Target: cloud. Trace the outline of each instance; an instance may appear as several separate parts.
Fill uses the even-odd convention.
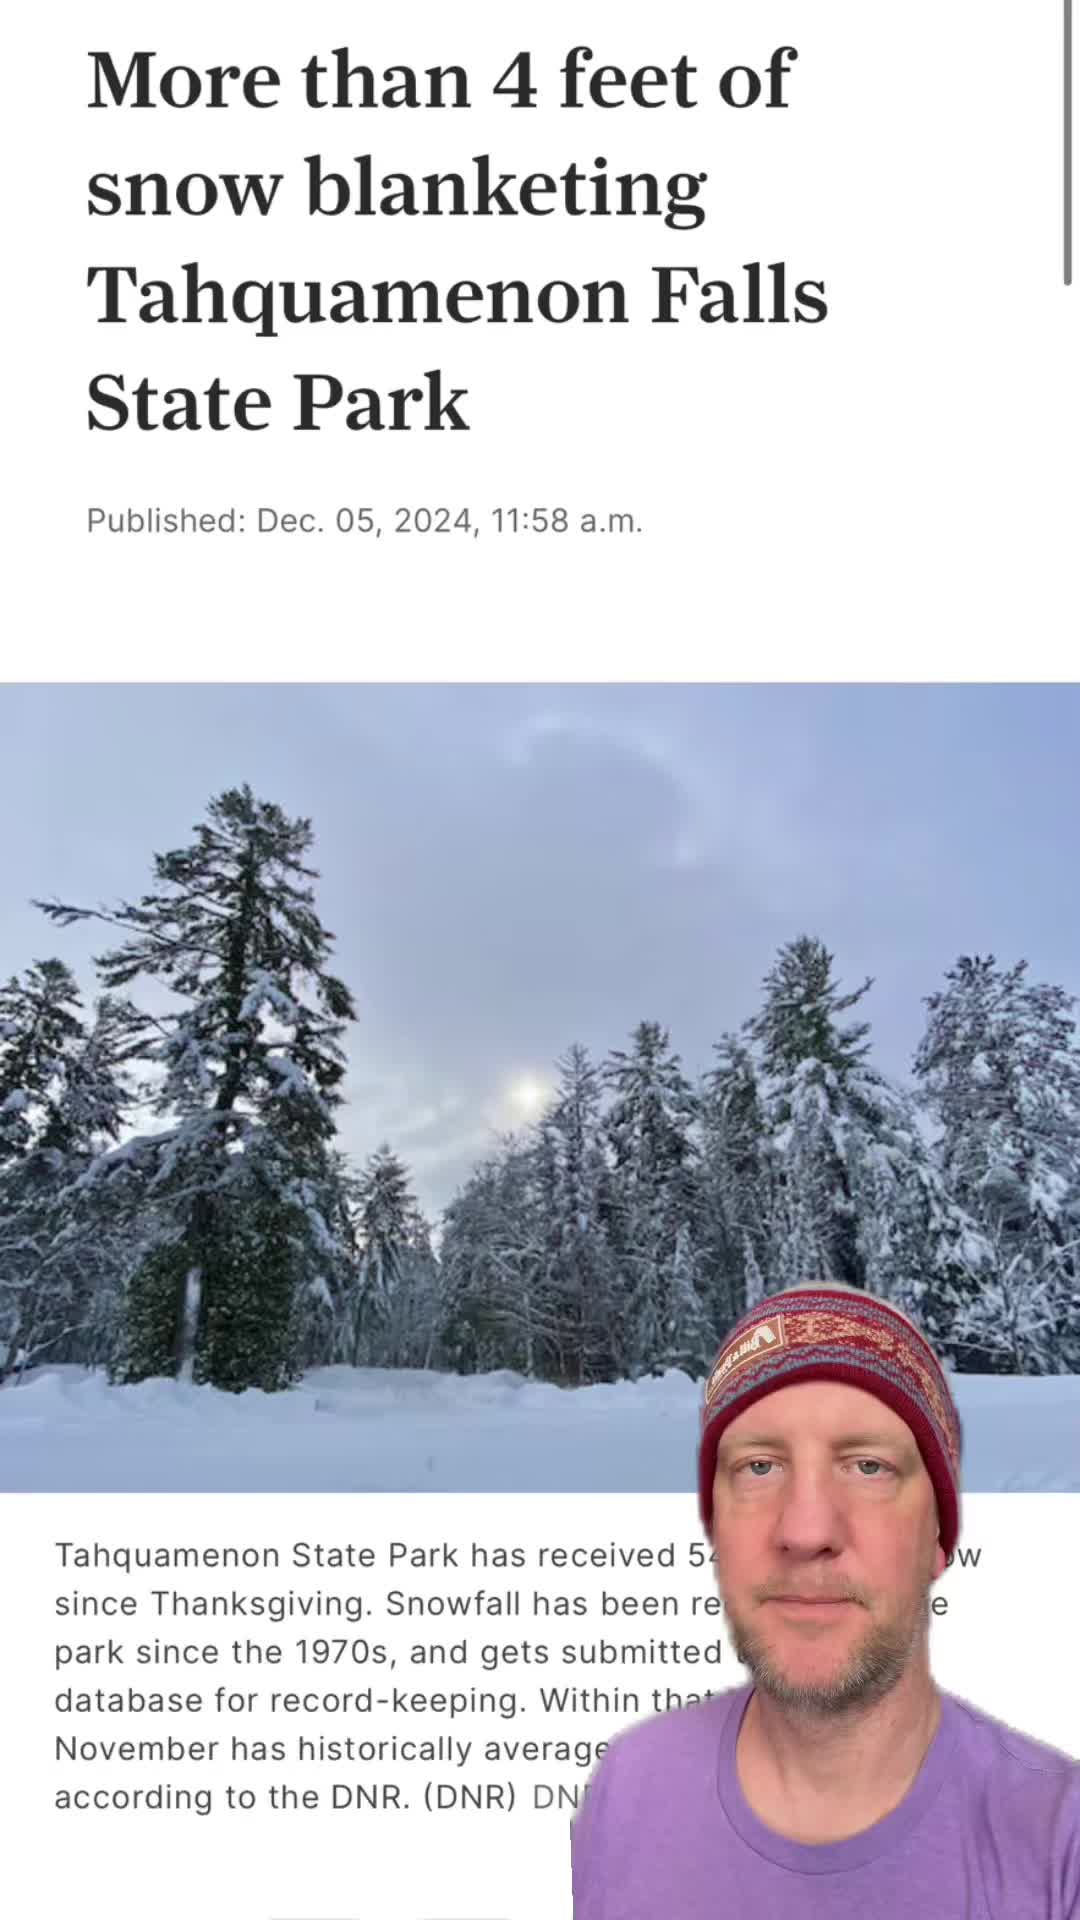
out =
[[[187,844],[209,798],[239,781],[314,823],[317,909],[336,937],[333,965],[356,997],[341,1141],[357,1160],[387,1139],[407,1160],[426,1206],[439,1207],[503,1128],[520,1120],[507,1093],[514,1076],[546,1074],[575,1039],[600,1056],[645,1017],[667,1024],[690,1072],[707,1065],[713,1041],[753,1011],[777,945],[805,930],[827,940],[845,984],[878,976],[866,1006],[880,1063],[902,1073],[922,1024],[922,1000],[961,950],[1030,958],[1033,975],[1077,988],[1076,934],[1065,911],[1080,783],[1076,745],[1080,688],[512,685],[24,687],[0,689],[0,807],[9,824],[0,915],[0,971],[6,977],[48,952],[70,960],[90,1000],[92,955],[116,943],[104,926],[56,931],[25,902],[55,893],[88,904],[137,897],[152,885],[152,853]]]

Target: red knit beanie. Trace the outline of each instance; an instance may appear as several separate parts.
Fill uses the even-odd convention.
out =
[[[908,1425],[916,1440],[936,1495],[941,1545],[948,1556],[953,1552],[959,1533],[962,1434],[959,1416],[943,1369],[928,1342],[906,1313],[854,1287],[802,1285],[760,1300],[737,1321],[725,1339],[706,1384],[699,1453],[699,1503],[706,1534],[711,1537],[713,1485],[719,1441],[726,1427],[751,1405],[783,1387],[813,1380],[836,1380],[876,1396]]]

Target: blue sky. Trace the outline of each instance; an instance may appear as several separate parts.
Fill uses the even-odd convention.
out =
[[[89,955],[110,942],[105,928],[55,930],[28,904],[32,895],[111,905],[150,886],[152,853],[187,844],[210,796],[240,782],[314,823],[319,912],[337,937],[335,965],[357,998],[342,1139],[359,1158],[387,1137],[412,1167],[421,1200],[438,1209],[498,1131],[526,1120],[556,1057],[575,1039],[603,1053],[644,1017],[664,1021],[690,1072],[708,1066],[712,1042],[756,1009],[760,983],[780,942],[807,930],[827,941],[844,985],[876,977],[865,1003],[880,1066],[904,1076],[922,1026],[922,1002],[962,951],[1029,959],[1032,975],[1080,990],[1080,926],[1075,883],[1080,764],[1080,688],[1073,686],[248,686],[93,685],[0,688],[0,801],[7,830],[0,912],[0,968],[6,976],[55,951],[93,991]]]

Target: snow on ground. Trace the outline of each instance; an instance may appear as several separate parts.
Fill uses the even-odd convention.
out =
[[[700,1388],[679,1371],[641,1381],[566,1390],[503,1371],[473,1377],[409,1370],[318,1369],[290,1392],[232,1395],[185,1381],[153,1380],[133,1386],[109,1386],[103,1376],[74,1367],[42,1368],[0,1389],[0,1491],[355,1492],[671,1492],[692,1490]],[[965,1436],[964,1491],[1080,1491],[1080,1376],[1022,1378],[952,1377]]]

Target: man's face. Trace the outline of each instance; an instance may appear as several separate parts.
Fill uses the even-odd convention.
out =
[[[929,1619],[929,1588],[946,1567],[932,1485],[910,1428],[876,1397],[838,1382],[804,1382],[774,1392],[739,1415],[722,1435],[714,1484],[713,1536],[718,1582],[733,1646],[760,1691],[793,1709],[831,1715],[884,1696],[896,1685],[923,1642]],[[811,1595],[845,1603],[801,1608],[783,1597]]]

